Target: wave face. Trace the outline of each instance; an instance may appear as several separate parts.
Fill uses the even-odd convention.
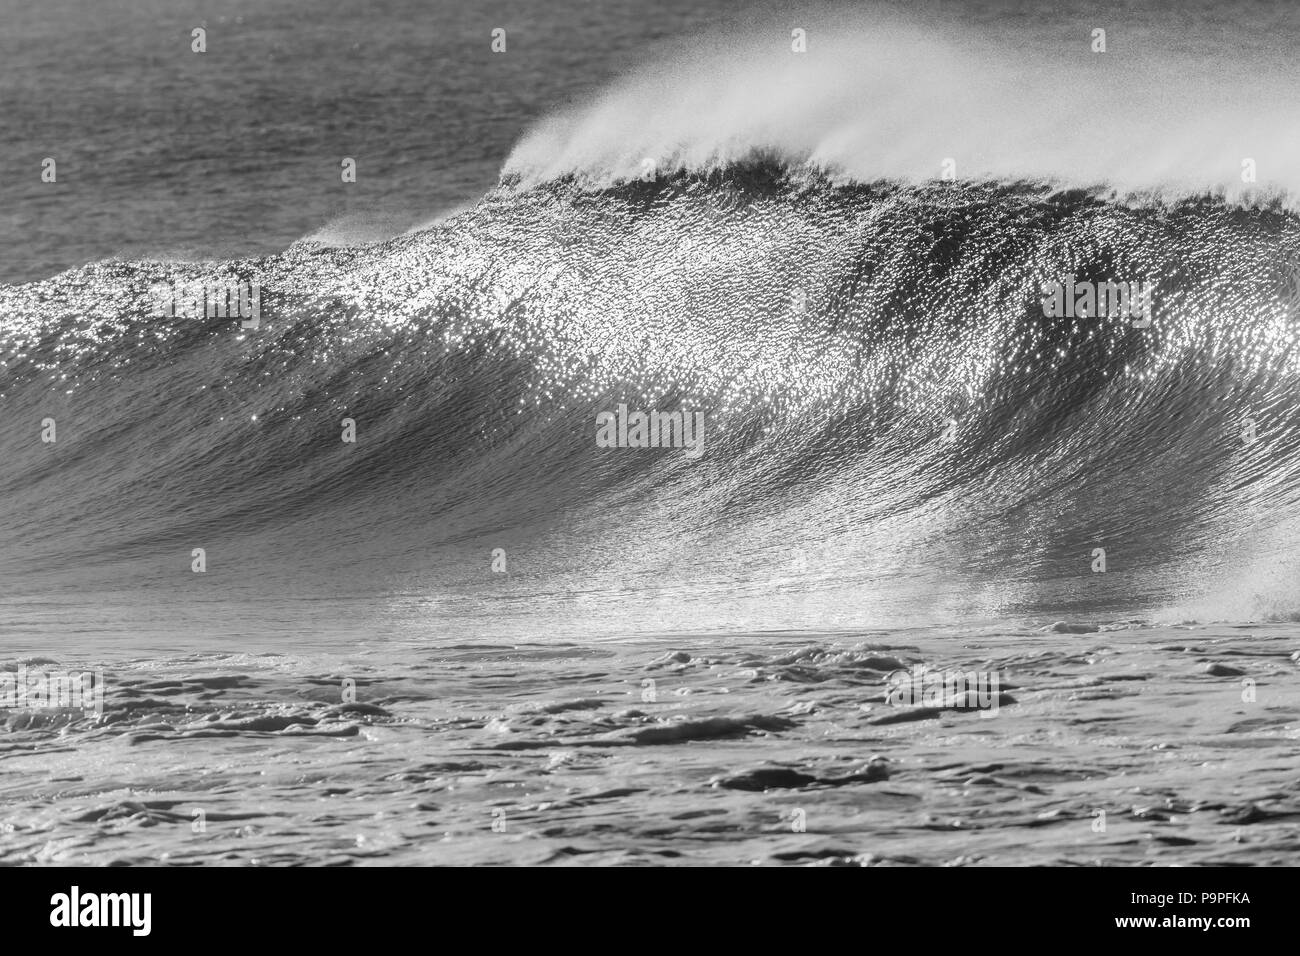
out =
[[[193,628],[213,632],[474,626],[485,630],[845,627],[1038,615],[1183,613],[1242,618],[1295,610],[1295,537],[1300,524],[1300,425],[1294,264],[1300,260],[1300,221],[1282,209],[1248,209],[1207,198],[1138,205],[1030,184],[843,185],[764,164],[592,190],[570,181],[494,191],[475,208],[426,231],[363,249],[325,249],[300,242],[278,257],[204,264],[106,262],[0,292],[3,355],[0,571],[28,626]],[[596,447],[596,415],[617,408],[703,411],[704,452]],[[151,317],[154,284],[237,279],[261,285],[261,327],[244,331],[231,319]],[[1043,286],[1070,275],[1076,282],[1146,280],[1156,289],[1149,329],[1122,317],[1045,317]],[[192,549],[205,548],[207,573],[192,573]],[[356,420],[356,443],[341,441],[343,418]],[[507,574],[492,572],[494,548],[503,548]],[[54,443],[40,440],[45,418],[58,424]]]

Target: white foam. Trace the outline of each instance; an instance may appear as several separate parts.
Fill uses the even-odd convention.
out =
[[[749,32],[696,37],[678,54],[636,70],[586,103],[548,117],[522,137],[502,170],[527,185],[569,175],[600,185],[639,177],[648,157],[660,172],[715,169],[765,153],[792,165],[809,163],[848,179],[919,181],[941,177],[944,159],[952,158],[958,179],[1028,179],[1113,187],[1118,191],[1221,192],[1231,198],[1300,193],[1300,125],[1295,122],[1294,103],[1300,101],[1300,80],[1284,63],[1257,57],[1248,64],[1229,40],[1177,50],[1149,34],[1111,30],[1107,53],[1092,52],[1088,27],[1074,24],[1063,34],[923,27],[871,17],[807,23],[807,53],[793,53],[788,22]],[[1255,160],[1257,183],[1241,181],[1245,159]]]

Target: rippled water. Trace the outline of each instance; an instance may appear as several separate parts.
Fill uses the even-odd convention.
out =
[[[9,717],[4,740],[5,863],[593,864],[710,863],[781,865],[1159,864],[1286,865],[1296,854],[1296,721],[1300,714],[1295,625],[1254,627],[1120,627],[1096,633],[919,630],[835,635],[775,633],[587,643],[544,640],[503,644],[374,644],[323,657],[210,653],[120,661],[108,674],[114,691],[103,718]],[[997,716],[891,706],[883,694],[884,673],[920,662],[934,667],[997,670],[1005,676]],[[356,703],[342,703],[344,680],[354,681]]]

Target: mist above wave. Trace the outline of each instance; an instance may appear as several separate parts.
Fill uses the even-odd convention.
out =
[[[1300,137],[1289,109],[1300,91],[1293,71],[1259,56],[1252,63],[1228,40],[1216,47],[1174,50],[1145,33],[1113,26],[1100,53],[1088,26],[1073,23],[1054,34],[962,30],[859,17],[806,23],[806,52],[798,52],[791,24],[699,37],[674,54],[640,67],[588,101],[549,116],[523,136],[504,165],[503,177],[526,185],[571,176],[595,186],[681,171],[707,171],[758,158],[811,167],[851,181],[957,179],[1029,180],[1110,186],[1119,192],[1217,192],[1231,199],[1300,194]]]

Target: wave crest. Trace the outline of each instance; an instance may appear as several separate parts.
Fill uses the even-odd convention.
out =
[[[1135,49],[1131,32],[1118,34],[1108,52],[1093,53],[1087,28],[1064,37],[924,27],[879,17],[822,19],[805,26],[806,52],[796,54],[789,26],[701,37],[692,47],[636,70],[588,102],[550,116],[524,135],[508,159],[502,174],[525,185],[569,176],[600,186],[679,171],[706,172],[766,156],[792,166],[807,165],[850,181],[1028,180],[1109,186],[1122,193],[1156,190],[1175,195],[1211,191],[1233,200],[1300,195],[1300,138],[1289,112],[1300,91],[1294,72],[1259,58],[1244,68],[1207,50],[1175,53],[1155,44]],[[1250,163],[1255,177],[1242,176]]]

